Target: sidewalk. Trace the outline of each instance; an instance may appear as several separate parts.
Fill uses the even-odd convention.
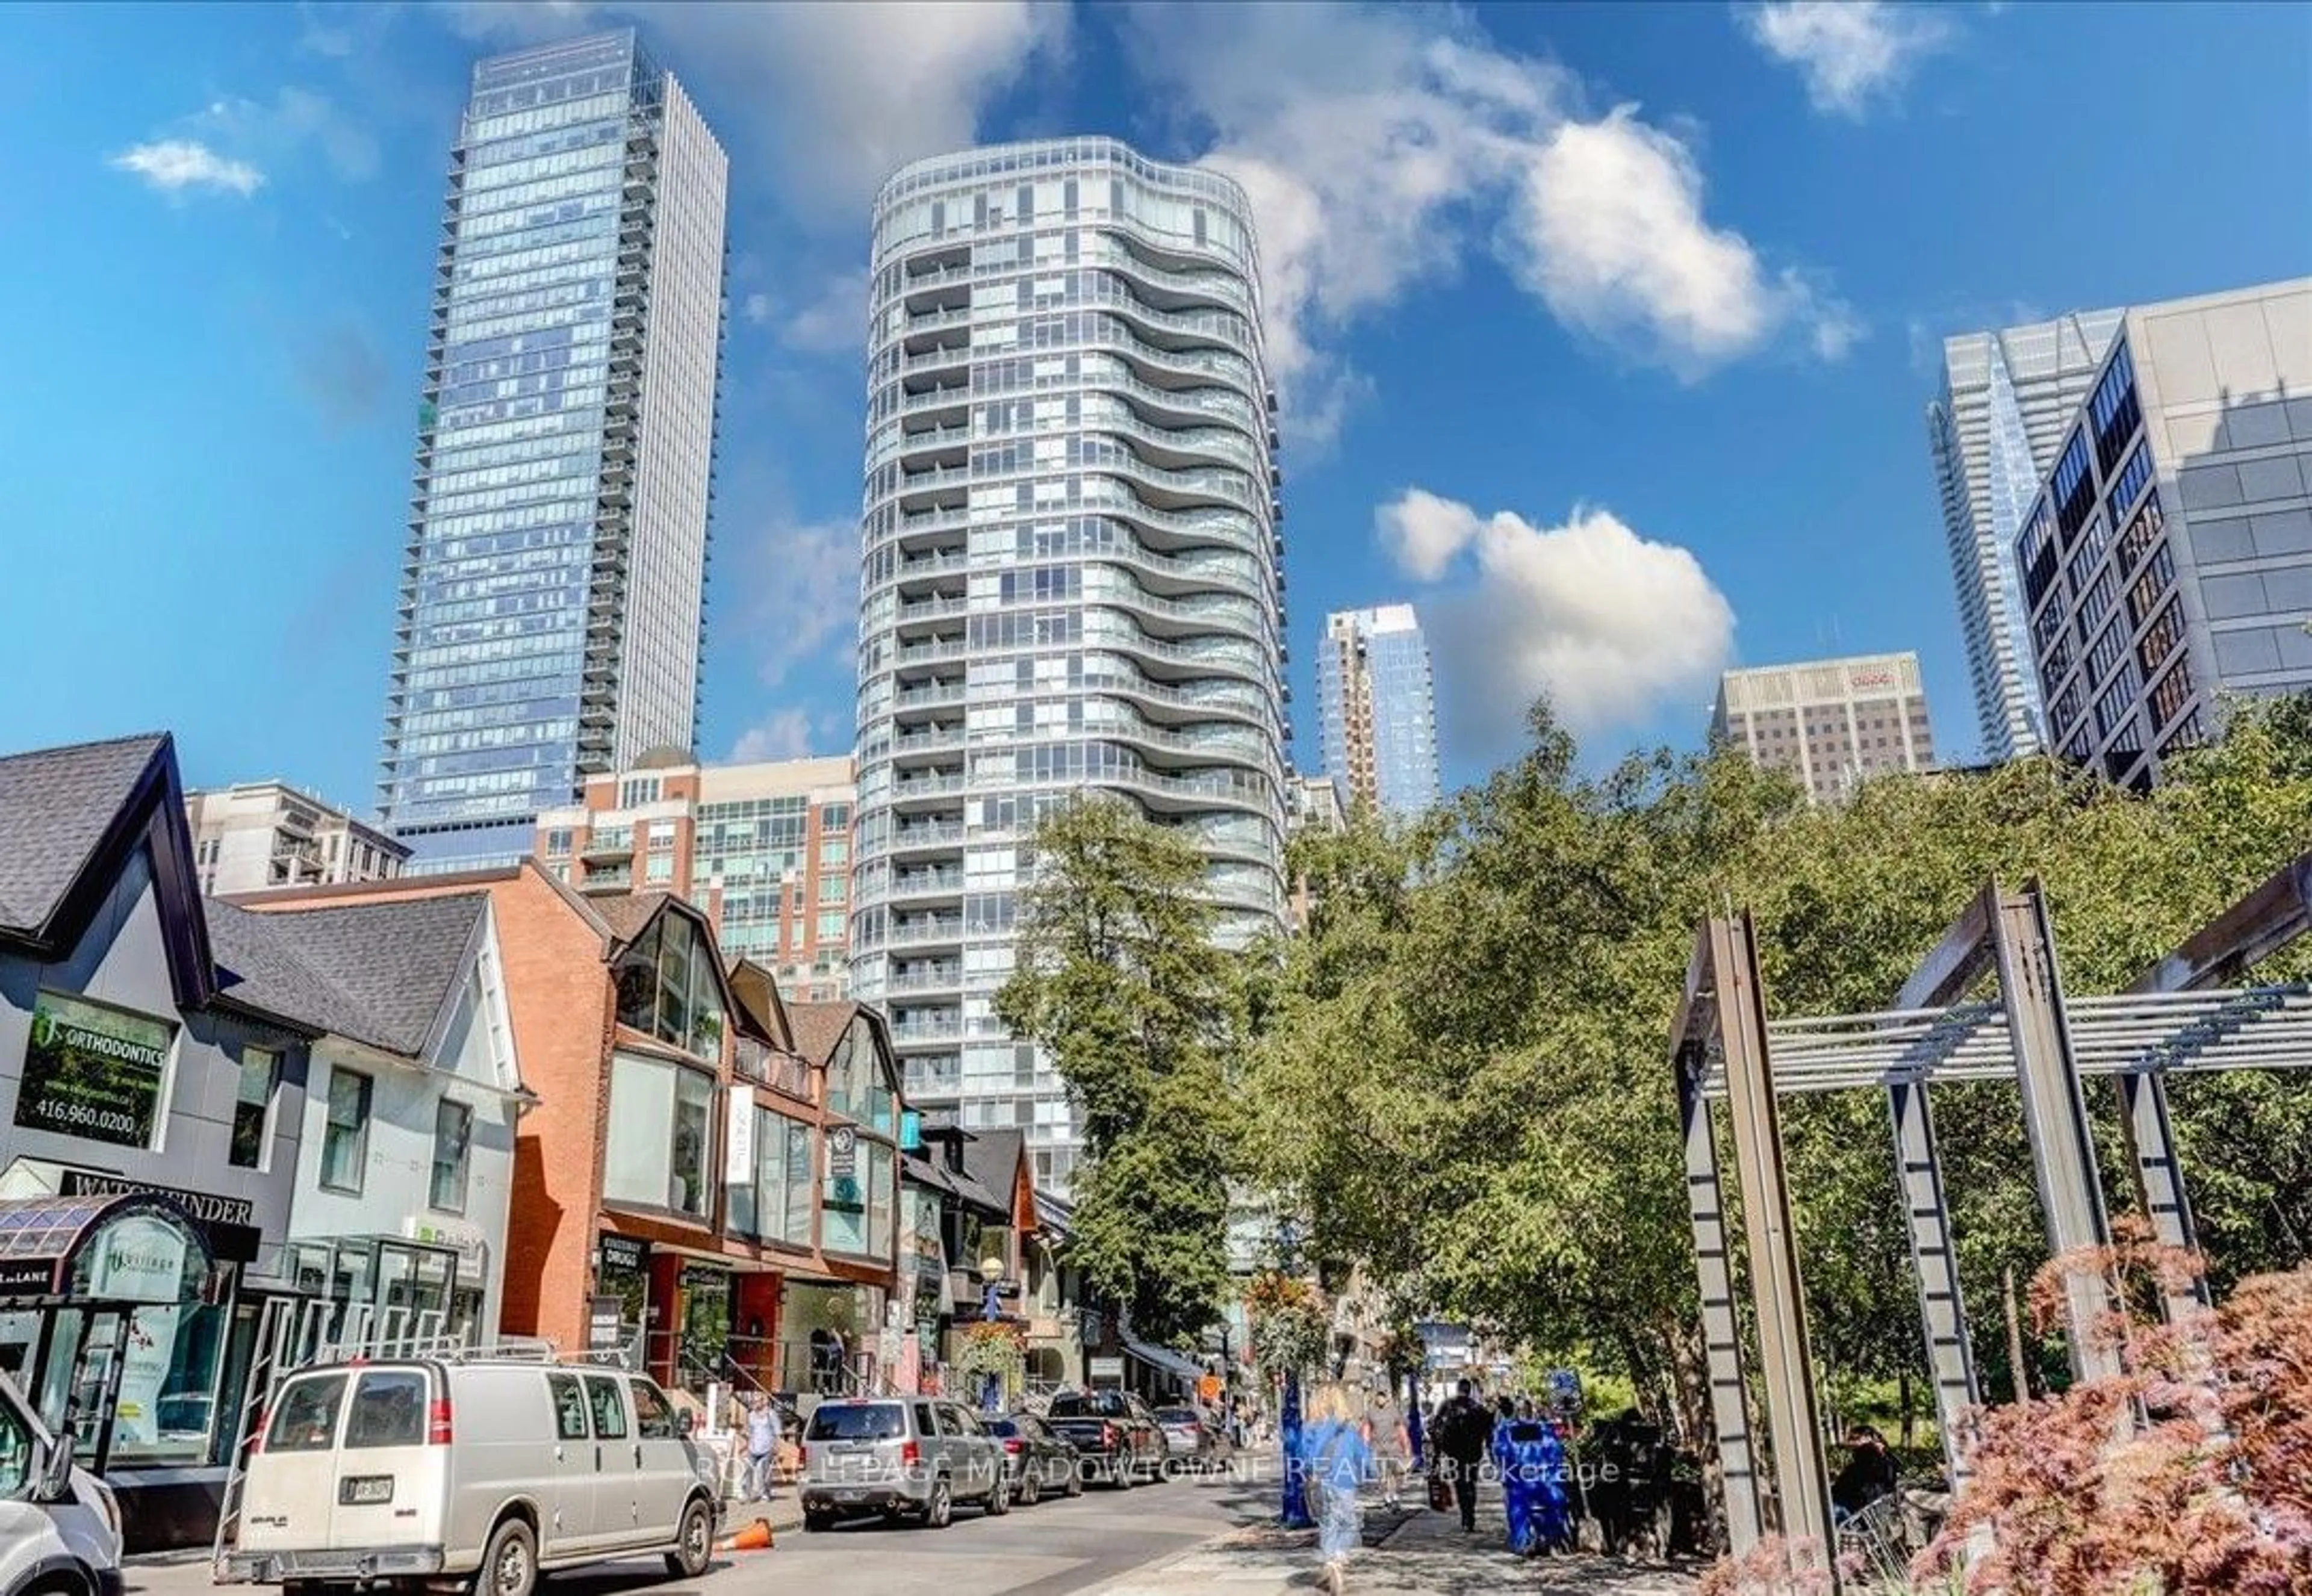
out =
[[[1365,1510],[1365,1548],[1349,1562],[1345,1589],[1354,1596],[1476,1596],[1494,1592],[1528,1592],[1539,1596],[1691,1596],[1697,1582],[1685,1572],[1586,1555],[1560,1558],[1522,1559],[1504,1551],[1505,1526],[1497,1501],[1481,1509],[1476,1534],[1464,1534],[1456,1514],[1415,1510],[1391,1515],[1371,1504]],[[1229,1596],[1273,1596],[1322,1588],[1314,1533],[1257,1526],[1230,1532],[1169,1562],[1134,1572],[1098,1589],[1097,1596],[1184,1596],[1192,1592],[1218,1592]]]

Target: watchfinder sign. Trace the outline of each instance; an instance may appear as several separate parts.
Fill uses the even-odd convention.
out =
[[[44,992],[37,999],[15,1114],[17,1126],[133,1147],[150,1147],[153,1143],[166,1065],[175,1027],[167,1022]]]

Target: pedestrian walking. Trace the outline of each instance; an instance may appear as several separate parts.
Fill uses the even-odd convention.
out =
[[[1450,1485],[1465,1533],[1475,1533],[1479,1475],[1493,1437],[1493,1425],[1490,1411],[1475,1399],[1470,1380],[1458,1381],[1454,1395],[1441,1407],[1432,1430],[1439,1469]]]
[[[779,1414],[766,1393],[758,1392],[751,1398],[745,1425],[748,1456],[745,1484],[746,1500],[750,1503],[769,1500],[775,1474],[781,1432]]]
[[[1407,1471],[1412,1448],[1406,1423],[1388,1391],[1376,1393],[1368,1410],[1368,1434],[1384,1505],[1393,1513],[1399,1507],[1403,1483]]]
[[[1362,1543],[1362,1520],[1357,1494],[1373,1469],[1373,1455],[1345,1386],[1330,1381],[1316,1389],[1308,1400],[1301,1438],[1302,1478],[1309,1516],[1317,1522],[1327,1589],[1336,1596],[1344,1592],[1347,1560]]]

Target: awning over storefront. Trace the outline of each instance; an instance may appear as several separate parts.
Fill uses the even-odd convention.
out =
[[[178,1204],[160,1197],[133,1194],[39,1197],[0,1201],[0,1298],[16,1301],[69,1298],[81,1302],[174,1304],[197,1301],[214,1261],[202,1229]]]
[[[1152,1346],[1126,1337],[1122,1341],[1125,1352],[1160,1372],[1192,1381],[1199,1379],[1206,1372],[1202,1365],[1186,1355],[1163,1348]]]

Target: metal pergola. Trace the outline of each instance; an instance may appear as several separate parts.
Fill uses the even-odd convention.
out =
[[[1732,1551],[1745,1554],[1770,1530],[1836,1544],[1779,1119],[1780,1097],[1871,1088],[1886,1092],[1940,1432],[1956,1490],[1968,1479],[1961,1419],[1980,1403],[1929,1099],[1932,1083],[1997,1079],[2018,1083],[2049,1249],[2056,1256],[2110,1241],[2082,1083],[2090,1074],[2116,1080],[2135,1193],[2159,1241],[2191,1249],[2197,1241],[2168,1119],[2165,1079],[2173,1073],[2312,1066],[2312,983],[2234,985],[2260,960],[2312,929],[2312,853],[2306,853],[2205,925],[2121,994],[2065,999],[2045,894],[2036,880],[2011,892],[1989,883],[1922,961],[1887,1010],[1767,1021],[1752,916],[1710,918],[1699,929],[1673,1036],[1712,1411]],[[1773,1476],[1770,1498],[1758,1462],[1711,1104],[1727,1106]],[[2068,1340],[2076,1376],[2111,1372],[2114,1354],[2089,1329],[2110,1308],[2107,1282],[2089,1269],[2066,1280]],[[2171,1319],[2204,1305],[2203,1283],[2167,1300]],[[1995,978],[1990,1000],[1969,995],[1986,976]]]

